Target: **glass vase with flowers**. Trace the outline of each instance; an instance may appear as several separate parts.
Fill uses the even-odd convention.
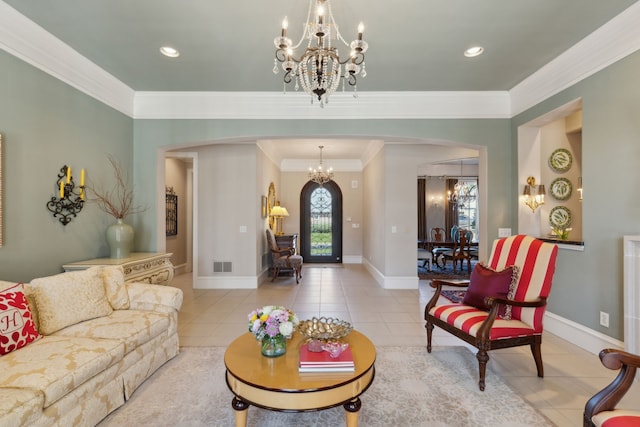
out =
[[[249,322],[248,329],[261,343],[261,351],[264,356],[271,357],[277,357],[286,353],[286,339],[291,338],[295,327],[299,322],[298,318],[293,311],[284,307],[271,305],[260,308],[253,311],[248,315]]]

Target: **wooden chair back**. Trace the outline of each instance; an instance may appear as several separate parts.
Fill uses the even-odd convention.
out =
[[[445,241],[445,230],[439,227],[435,227],[430,229],[430,240],[433,242],[441,242]]]

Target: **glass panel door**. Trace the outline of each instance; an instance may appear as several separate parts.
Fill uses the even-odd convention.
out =
[[[331,181],[321,186],[310,181],[306,184],[301,193],[301,253],[305,262],[330,263],[342,263],[342,194],[339,187]]]

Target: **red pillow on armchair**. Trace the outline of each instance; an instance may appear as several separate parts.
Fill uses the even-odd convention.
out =
[[[478,262],[474,268],[470,277],[470,283],[462,302],[463,304],[472,306],[482,310],[488,310],[489,308],[484,301],[485,297],[495,297],[512,300],[515,286],[517,282],[518,270],[517,266],[506,267],[504,270],[496,271]],[[500,306],[498,314],[501,318],[508,320],[511,318],[511,306]]]

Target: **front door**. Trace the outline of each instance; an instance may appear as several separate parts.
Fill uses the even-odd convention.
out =
[[[302,255],[305,263],[342,263],[342,194],[338,185],[331,181],[322,185],[309,181],[303,188],[301,194],[301,224],[300,228],[301,232],[300,242]]]

